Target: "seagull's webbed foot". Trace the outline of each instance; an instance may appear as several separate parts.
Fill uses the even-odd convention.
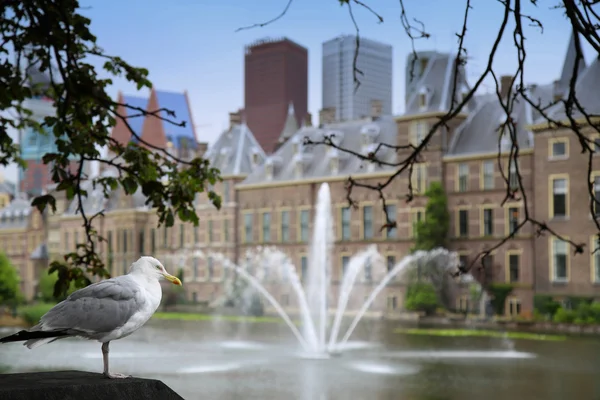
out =
[[[118,373],[114,373],[106,372],[102,374],[109,379],[121,379],[130,378],[133,376]]]

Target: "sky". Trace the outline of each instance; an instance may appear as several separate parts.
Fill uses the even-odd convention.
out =
[[[285,7],[289,0],[167,0],[81,0],[82,13],[91,19],[91,30],[107,54],[120,56],[132,65],[150,69],[150,79],[158,90],[181,91],[187,90],[199,141],[212,143],[228,125],[228,113],[243,107],[244,89],[244,46],[258,39],[269,37],[286,37],[306,47],[309,52],[309,109],[316,124],[321,106],[321,43],[342,34],[355,34],[355,28],[346,7],[341,7],[338,0],[293,0],[285,16],[264,27],[235,31],[240,28],[274,19]],[[541,21],[545,29],[526,26],[527,49],[526,80],[532,83],[549,83],[559,76],[570,33],[570,26],[561,10],[552,8],[558,1],[538,0],[537,8],[525,1],[523,13],[528,13]],[[411,51],[411,43],[402,26],[399,0],[362,0],[385,19],[381,24],[371,12],[355,4],[353,10],[361,36],[393,45],[393,114],[402,114],[403,108],[405,59]],[[414,41],[416,49],[455,53],[457,49],[457,33],[462,27],[466,1],[450,0],[404,0],[408,18],[421,21],[431,38]],[[465,43],[470,58],[466,67],[469,80],[474,81],[485,68],[491,47],[501,22],[504,6],[497,1],[485,0],[471,0],[470,20]],[[517,66],[516,52],[512,39],[512,23],[497,53],[494,69],[500,75],[513,73]],[[127,94],[135,94],[135,87],[117,78],[109,94],[115,97],[119,89]],[[101,60],[92,60],[94,64],[101,65]]]

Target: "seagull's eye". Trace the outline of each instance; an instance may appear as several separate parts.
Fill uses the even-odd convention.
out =
[[[161,266],[156,265],[158,266],[155,267],[159,270],[161,270]]]

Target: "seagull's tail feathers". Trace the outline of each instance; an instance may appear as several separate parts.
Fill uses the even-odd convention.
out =
[[[38,347],[44,344],[50,343],[56,340],[70,336],[72,336],[67,331],[63,330],[48,331],[36,330],[23,330],[11,335],[1,338],[0,339],[0,343],[4,343],[21,341],[25,341],[24,345],[31,349]]]

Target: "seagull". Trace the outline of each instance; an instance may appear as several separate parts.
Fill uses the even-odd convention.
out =
[[[182,286],[180,279],[168,273],[160,261],[152,257],[143,256],[131,265],[128,274],[95,283],[74,292],[43,315],[39,323],[31,328],[0,339],[0,343],[25,341],[24,345],[30,349],[68,337],[79,337],[100,342],[103,356],[103,375],[108,378],[127,378],[131,376],[109,372],[109,345],[111,341],[127,337],[143,326],[155,312],[161,302],[162,292],[159,280],[163,278],[177,285]]]

